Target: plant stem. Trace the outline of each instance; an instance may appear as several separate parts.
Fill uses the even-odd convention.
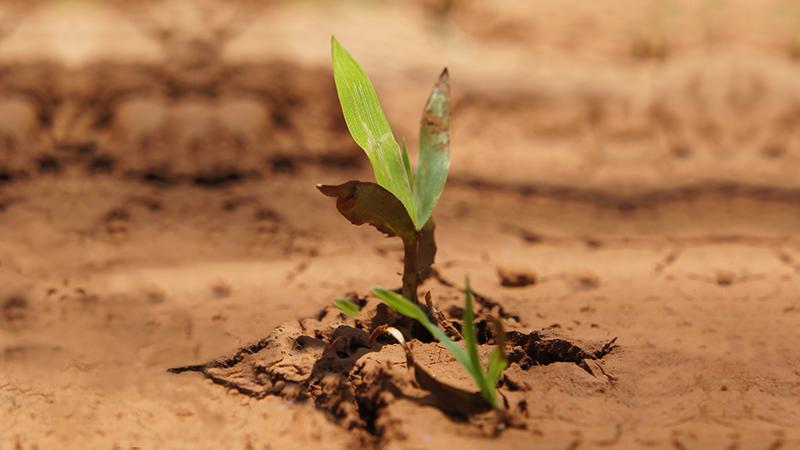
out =
[[[404,239],[404,267],[402,279],[402,292],[403,296],[418,305],[419,303],[417,292],[418,274],[418,245],[419,241],[416,237],[412,239]]]

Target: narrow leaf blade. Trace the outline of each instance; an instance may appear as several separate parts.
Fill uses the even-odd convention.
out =
[[[474,300],[468,276],[465,279],[465,305],[462,322],[462,334],[464,339],[464,343],[471,367],[470,371],[473,375],[480,390],[489,403],[495,406],[493,390],[486,381],[480,359],[478,349],[478,344],[474,322],[475,318],[473,306]]]
[[[481,367],[478,351],[478,345],[474,320],[475,319],[473,307],[474,301],[473,295],[469,283],[469,278],[466,278],[465,293],[465,306],[462,319],[462,333],[464,340],[464,344],[468,353],[472,367],[480,371]]]
[[[402,156],[403,162],[410,185],[414,186],[414,175],[412,167],[411,167],[409,155],[406,141],[403,138],[402,145]]]
[[[373,292],[380,300],[399,313],[403,315],[419,321],[423,325],[430,323],[429,320],[423,311],[411,301],[406,299],[402,296],[393,291],[378,287],[375,287]]]
[[[491,355],[489,360],[486,377],[492,393],[494,400],[493,406],[498,409],[503,407],[497,396],[496,389],[498,380],[503,372],[508,366],[508,361],[505,352],[505,341],[506,337],[502,322],[496,318],[492,321],[494,322],[496,346]]]
[[[365,152],[371,164],[377,183],[385,188],[397,197],[406,209],[416,227],[420,229],[423,224],[416,224],[417,216],[414,197],[412,191],[412,185],[407,175],[400,148],[392,132],[371,82],[357,62],[339,43],[336,39],[332,37],[332,56],[334,79],[346,124],[354,140]]]
[[[498,381],[502,373],[507,367],[508,363],[501,347],[496,347],[491,354],[488,367],[487,376],[488,381],[492,387],[494,390]]]
[[[426,314],[416,305],[396,292],[377,287],[372,291],[380,300],[399,313],[416,320],[421,324],[441,343],[447,348],[461,366],[472,376],[473,380],[477,383],[473,373],[470,368],[469,358],[466,352],[454,342],[441,330],[430,322]]]
[[[501,374],[509,366],[505,352],[505,343],[506,335],[501,321],[495,318],[494,322],[496,346],[491,355],[490,356],[487,372],[487,378],[490,384],[494,389]]]
[[[422,388],[432,393],[440,408],[453,414],[470,415],[484,412],[494,406],[489,404],[480,392],[470,392],[441,382],[434,377],[421,366],[414,361],[414,368],[415,378]]]
[[[341,311],[347,315],[354,318],[358,315],[360,311],[360,307],[354,302],[350,300],[346,299],[339,298],[334,300],[334,306]]]
[[[420,126],[419,147],[418,161],[414,181],[414,193],[417,212],[416,222],[418,229],[426,223],[438,201],[444,188],[448,174],[450,162],[450,99],[449,76],[446,68],[441,74],[426,104]]]

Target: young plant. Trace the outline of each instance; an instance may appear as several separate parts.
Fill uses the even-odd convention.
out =
[[[503,405],[498,398],[496,391],[496,384],[507,365],[504,349],[504,332],[496,321],[497,335],[497,344],[490,356],[486,369],[483,368],[479,355],[475,324],[475,317],[473,307],[474,297],[467,277],[465,284],[465,305],[462,322],[463,348],[451,340],[446,333],[433,324],[423,310],[417,305],[395,292],[377,287],[372,291],[380,300],[399,313],[416,320],[422,325],[441,343],[448,349],[455,359],[470,376],[478,388],[483,399],[494,409],[502,409]]]
[[[351,136],[368,157],[377,183],[352,181],[337,186],[317,185],[318,189],[325,195],[336,198],[338,211],[355,225],[370,224],[386,235],[400,237],[404,245],[403,296],[418,304],[417,285],[430,269],[435,257],[434,222],[431,216],[445,185],[449,168],[449,77],[446,68],[441,74],[425,106],[420,126],[419,149],[416,171],[412,170],[407,148],[399,145],[392,132],[371,82],[357,61],[332,37],[332,59],[335,84],[345,120]]]

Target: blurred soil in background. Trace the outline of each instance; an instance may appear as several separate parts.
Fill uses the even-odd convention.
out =
[[[790,449],[800,445],[800,144],[800,7],[790,0],[536,1],[421,0],[407,1],[72,1],[0,2],[0,449],[127,448],[344,449],[363,441],[377,448],[515,448]],[[568,361],[508,371],[528,407],[525,430],[510,430],[495,439],[430,407],[400,399],[391,405],[387,435],[350,430],[312,403],[269,397],[255,400],[193,376],[166,374],[168,367],[211,360],[266,337],[277,325],[310,316],[349,291],[364,296],[374,284],[398,287],[402,246],[343,220],[314,184],[372,178],[366,159],[349,137],[340,112],[330,70],[329,39],[333,33],[356,56],[372,79],[395,132],[415,150],[419,116],[433,82],[444,65],[450,69],[453,95],[453,145],[450,181],[436,212],[441,279],[460,281],[469,272],[476,290],[518,316],[521,328],[555,330],[583,340],[606,341],[615,336],[619,347],[602,360],[610,378],[596,377]],[[453,289],[433,284],[433,294],[455,299]],[[449,364],[444,354],[426,361],[433,367]]]

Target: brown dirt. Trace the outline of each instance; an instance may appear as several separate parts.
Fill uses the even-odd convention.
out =
[[[604,8],[589,2],[446,2],[426,1],[331,5],[308,2],[79,2],[3,3],[0,14],[0,449],[94,448],[345,448],[436,449],[440,448],[789,449],[800,447],[800,228],[799,139],[796,20],[789,2],[661,2],[617,1]],[[398,136],[414,137],[420,108],[441,65],[449,65],[454,90],[452,177],[437,211],[437,275],[425,282],[436,304],[457,325],[462,298],[459,281],[468,273],[480,297],[478,314],[504,317],[512,362],[500,384],[515,421],[500,433],[491,413],[465,418],[446,413],[412,378],[400,347],[382,339],[372,348],[363,338],[375,323],[371,285],[398,287],[402,247],[366,227],[352,227],[313,186],[371,177],[364,158],[345,133],[328,70],[328,37],[334,31],[373,77]],[[437,343],[414,341],[415,360],[438,379],[469,389],[470,381]],[[367,308],[357,322],[340,316],[329,303],[344,294],[365,300]],[[206,363],[194,373],[168,374],[167,368]],[[483,350],[488,352],[494,337],[485,331]]]

